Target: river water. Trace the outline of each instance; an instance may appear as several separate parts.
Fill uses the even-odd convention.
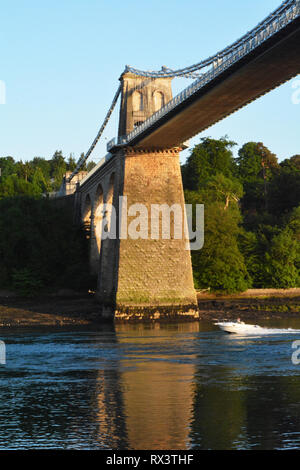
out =
[[[293,341],[300,339],[300,335],[278,334],[259,337],[240,337],[225,334],[210,322],[196,322],[183,324],[127,325],[106,326],[95,329],[50,330],[2,330],[0,338],[6,345],[6,364],[0,366],[0,449],[227,449],[300,449],[300,365],[294,365],[291,359]],[[260,323],[261,325],[279,328],[300,328],[300,320],[286,320]]]

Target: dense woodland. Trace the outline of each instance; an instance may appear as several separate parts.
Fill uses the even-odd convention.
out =
[[[63,176],[67,171],[73,171],[77,165],[74,157],[72,153],[66,161],[61,151],[56,151],[51,159],[47,160],[40,157],[36,157],[31,161],[24,162],[20,161],[16,162],[14,158],[10,156],[0,158],[1,179],[0,180],[0,199],[18,196],[31,196],[36,197],[48,193],[58,191],[61,185]],[[92,161],[82,167],[82,171],[90,171],[96,164]]]
[[[233,155],[234,142],[224,138],[218,140],[203,138],[194,148],[182,169],[186,203],[200,203],[205,205],[205,243],[203,250],[191,252],[196,288],[230,292],[243,291],[250,287],[261,288],[287,288],[300,287],[300,155],[292,156],[279,163],[276,156],[261,143],[248,142],[239,149],[237,159]],[[50,161],[37,157],[28,162],[15,161],[12,157],[0,157],[1,176],[0,181],[0,288],[14,288],[25,294],[32,294],[64,287],[93,288],[95,281],[88,274],[88,232],[86,227],[73,227],[71,214],[44,196],[58,190],[64,173],[75,168],[75,159],[71,156],[67,159],[57,150]],[[91,161],[85,169],[89,170],[95,165]]]
[[[242,291],[248,288],[287,288],[300,286],[300,155],[292,156],[279,163],[276,156],[261,143],[248,142],[239,149],[237,158],[233,157],[232,149],[236,144],[225,138],[218,140],[203,138],[199,144],[195,146],[182,170],[186,203],[205,203],[205,244],[202,250],[192,252],[195,283],[197,288],[208,288],[230,292]]]
[[[95,280],[89,274],[88,238],[89,234],[87,227],[78,227],[73,225],[73,218],[69,211],[46,196],[58,190],[62,182],[63,175],[68,171],[72,171],[77,165],[72,155],[66,160],[60,151],[56,151],[50,161],[36,156],[31,162],[16,161],[10,156],[0,158],[1,177],[0,178],[0,289],[14,289],[25,295],[34,295],[42,291],[47,293],[60,288],[69,288],[86,290],[95,286]],[[95,163],[90,161],[83,169],[88,171],[92,169]]]

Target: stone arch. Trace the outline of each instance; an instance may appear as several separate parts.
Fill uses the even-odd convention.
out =
[[[98,290],[108,295],[108,292],[112,292],[111,280],[113,276],[114,264],[114,257],[115,253],[114,244],[116,240],[107,236],[111,229],[112,228],[112,232],[115,227],[112,227],[112,207],[114,200],[115,174],[116,173],[112,173],[109,178],[109,182],[106,195],[105,194],[104,215],[102,233],[103,237],[101,242],[100,261],[100,272],[98,278]]]
[[[135,111],[143,111],[144,109],[144,97],[142,92],[138,91],[135,90],[132,95],[132,110]]]
[[[162,108],[165,104],[165,98],[164,93],[158,90],[155,90],[153,94],[153,98],[154,108],[155,112]]]
[[[108,188],[105,200],[105,204],[107,204],[107,207],[105,207],[105,217],[107,224],[107,226],[102,228],[107,231],[110,230],[111,224],[111,207],[113,203],[114,186],[115,180],[115,173],[112,173],[110,176]]]
[[[99,256],[100,253],[101,247],[102,221],[103,223],[103,210],[104,198],[103,189],[101,184],[99,184],[96,191],[94,203],[94,220],[95,234],[97,246],[97,250]]]
[[[91,223],[92,207],[91,199],[89,194],[87,194],[85,198],[82,210],[82,221],[89,229],[90,231],[91,227]]]
[[[109,180],[108,191],[107,190],[106,202],[110,204],[112,204],[113,200],[114,185],[115,181],[115,172],[111,173]]]
[[[82,219],[83,223],[88,231],[87,233],[87,237],[89,241],[89,254],[90,272],[95,275],[97,271],[96,263],[98,258],[97,251],[95,246],[94,221],[94,213],[93,206],[90,194],[87,194],[84,201],[82,212]]]

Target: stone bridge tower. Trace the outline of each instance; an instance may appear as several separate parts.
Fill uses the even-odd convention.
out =
[[[188,242],[184,235],[184,199],[179,159],[180,148],[139,148],[124,146],[120,148],[116,146],[110,150],[111,154],[108,161],[95,172],[80,186],[80,190],[77,194],[81,202],[81,220],[91,220],[91,266],[94,273],[98,273],[97,297],[101,306],[103,318],[136,319],[176,318],[193,319],[198,318],[197,300],[193,282],[191,259]],[[172,99],[171,80],[166,78],[150,79],[136,76],[130,73],[125,73],[120,77],[122,88],[119,129],[119,136],[126,135]],[[104,208],[106,203],[111,203],[116,213],[115,238],[101,239],[100,235],[104,225],[113,229],[112,213]],[[163,208],[170,219],[170,235],[167,227],[163,225]],[[174,206],[181,211],[182,219],[177,219],[173,210]],[[178,236],[178,229],[182,229],[181,236]]]
[[[129,133],[172,99],[171,78],[156,78],[156,79],[137,76],[131,73],[124,73],[120,78],[122,86],[119,128],[119,136],[127,135]]]

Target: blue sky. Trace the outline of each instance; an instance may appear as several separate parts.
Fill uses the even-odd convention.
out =
[[[281,0],[147,0],[11,0],[1,3],[0,54],[0,79],[6,83],[6,105],[0,105],[0,156],[11,155],[24,161],[39,156],[51,158],[56,149],[62,150],[66,157],[72,152],[76,158],[87,150],[102,123],[118,85],[118,79],[127,63],[138,68],[156,70],[165,65],[175,69],[196,63],[231,43],[253,27],[279,5]],[[210,136],[216,138],[227,135],[240,146],[247,141],[263,141],[281,160],[300,152],[299,131],[300,105],[292,104],[293,80],[280,87],[199,135],[191,141],[192,145],[198,142],[201,136]],[[117,134],[118,113],[114,112],[110,125],[103,137],[103,143],[99,143],[91,158],[96,161],[106,154],[106,142]],[[181,79],[174,82],[174,92],[178,92],[191,82]],[[188,150],[182,153],[182,162],[188,156]]]

